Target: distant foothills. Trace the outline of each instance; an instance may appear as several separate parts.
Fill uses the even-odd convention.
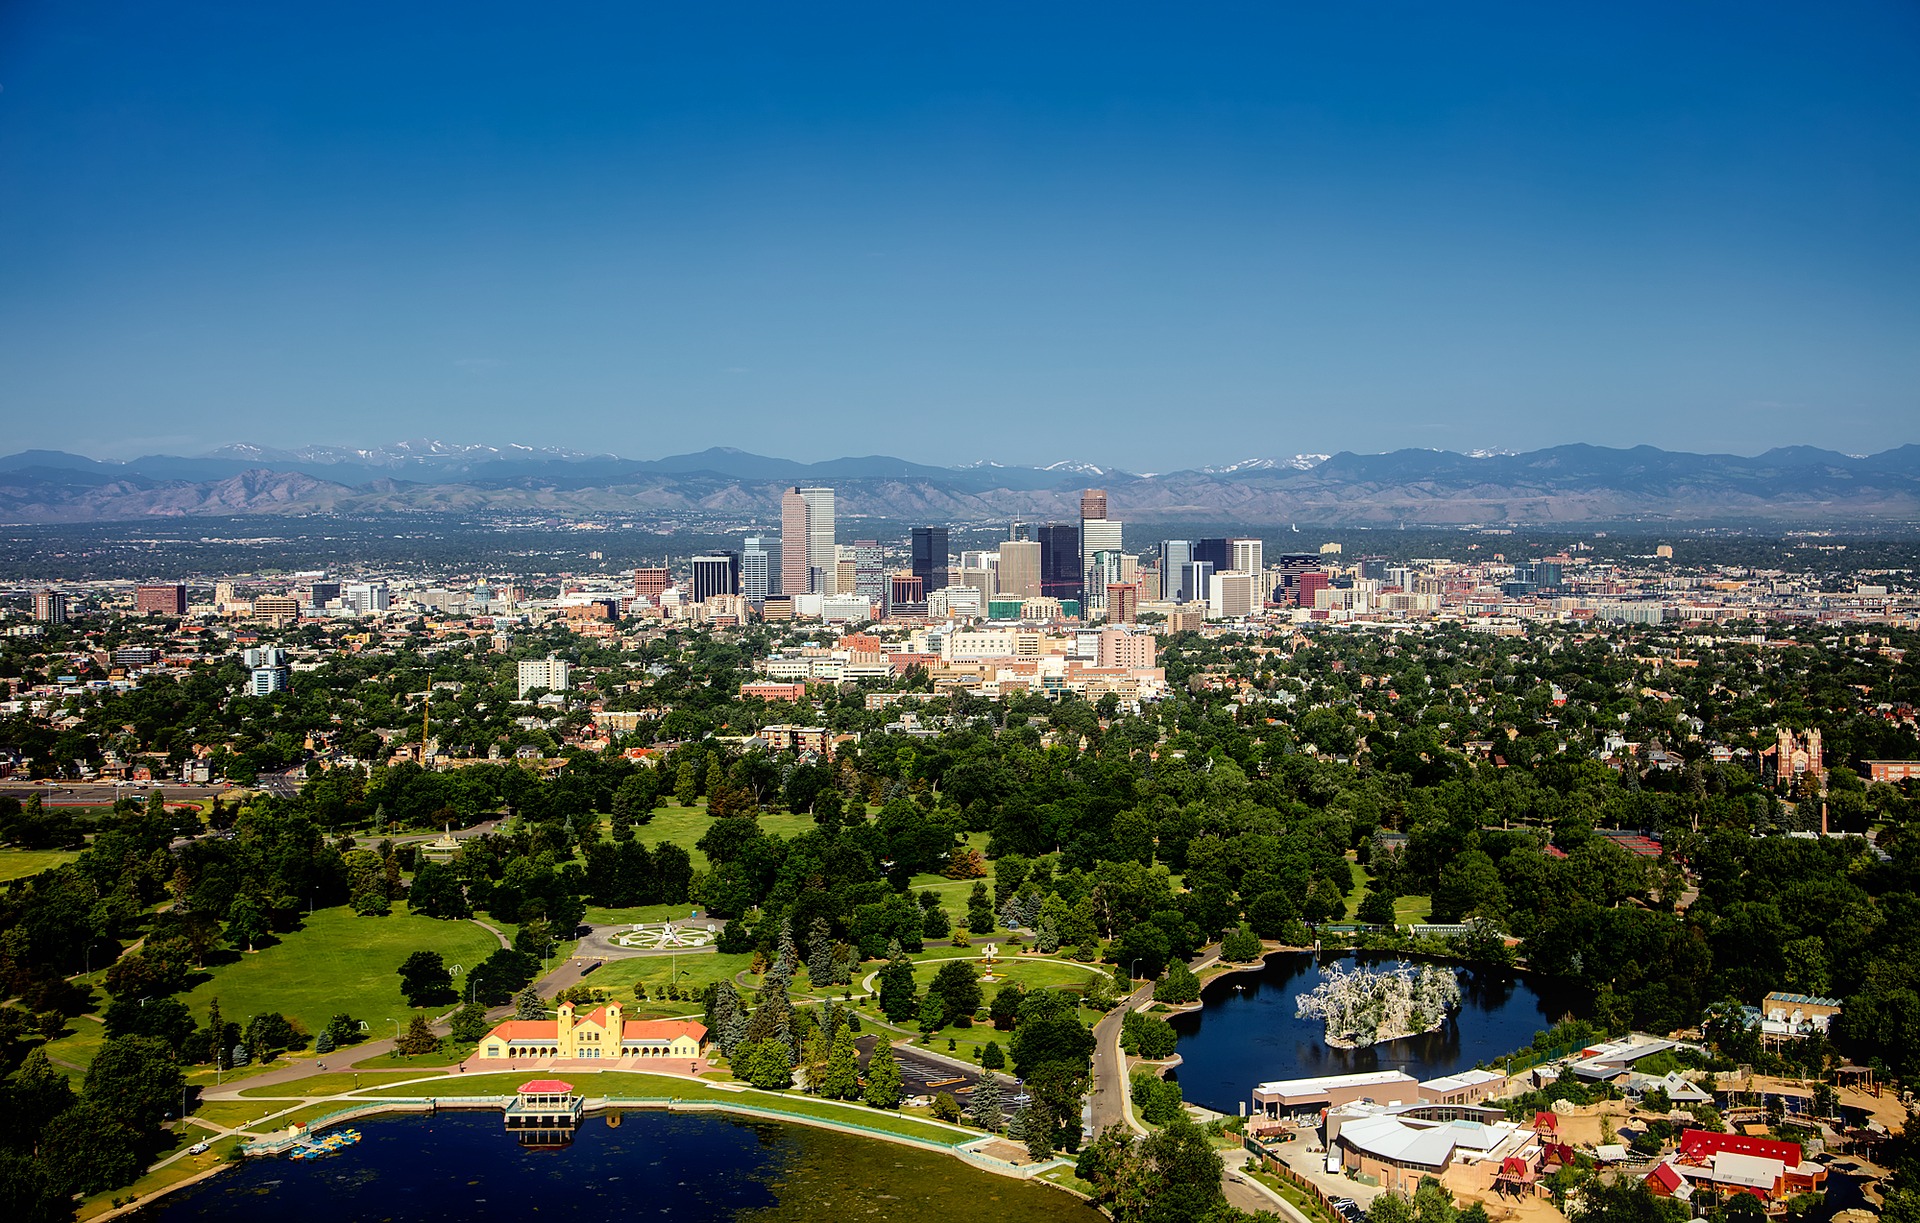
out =
[[[647,461],[520,445],[503,448],[411,441],[377,449],[224,447],[200,457],[156,455],[125,462],[102,461],[57,451],[31,450],[0,458],[0,522],[74,523],[233,515],[538,514],[588,519],[777,520],[781,490],[796,484],[832,484],[843,516],[964,523],[1017,518],[1075,520],[1080,490],[1097,482],[1130,522],[1236,522],[1250,525],[1573,525],[1628,523],[1713,526],[1770,525],[1920,528],[1920,444],[1861,457],[1805,446],[1777,448],[1754,457],[1570,445],[1522,453],[1457,453],[1424,449],[1252,459],[1192,470],[1138,474],[1073,461],[1036,467],[983,464],[941,468],[878,455],[804,463],[723,448]]]

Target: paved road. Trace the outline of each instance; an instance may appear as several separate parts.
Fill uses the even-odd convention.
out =
[[[193,786],[164,783],[117,785],[113,783],[57,782],[43,784],[10,780],[0,782],[0,792],[23,800],[29,794],[39,794],[45,806],[104,806],[113,804],[119,797],[126,796],[142,799],[155,790],[161,790],[169,801],[201,800],[226,794],[229,788],[225,786]]]
[[[254,788],[274,797],[287,798],[296,798],[300,785],[305,780],[304,768],[276,773],[259,774]]]
[[[1095,1136],[1113,1125],[1141,1133],[1147,1132],[1131,1115],[1128,1105],[1129,1085],[1125,1057],[1120,1047],[1120,1034],[1125,1012],[1145,1004],[1153,996],[1151,983],[1137,989],[1122,1003],[1111,1009],[1094,1027],[1096,1043],[1093,1059],[1093,1081],[1091,1091],[1091,1125]]]

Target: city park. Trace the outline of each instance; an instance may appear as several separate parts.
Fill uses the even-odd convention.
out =
[[[236,955],[215,958],[179,998],[189,1012],[284,1016],[295,1048],[237,1050],[213,1064],[185,1066],[182,1112],[171,1113],[169,1147],[133,1184],[83,1200],[78,1218],[103,1218],[212,1174],[247,1150],[265,1150],[291,1131],[391,1107],[411,1110],[423,1099],[511,1096],[527,1072],[489,1073],[473,1061],[477,1035],[455,1023],[478,968],[493,954],[529,945],[527,927],[489,917],[451,921],[425,916],[398,899],[381,919],[369,922],[349,908],[313,908],[295,930],[267,937]],[[587,909],[580,940],[542,934],[537,991],[548,1014],[558,999],[620,999],[632,1018],[700,1020],[703,992],[725,980],[748,999],[764,987],[770,966],[756,953],[720,951],[721,923],[679,904]],[[944,1099],[902,1098],[886,1108],[820,1098],[803,1087],[764,1092],[737,1080],[723,1059],[709,1056],[689,1073],[621,1064],[566,1068],[592,1096],[694,1102],[958,1152],[984,1136]],[[1064,991],[1079,1022],[1092,1029],[1126,990],[1119,968],[1039,952],[1022,944],[1034,933],[995,926],[933,941],[908,956],[915,993],[925,996],[946,964],[968,964],[988,991]],[[865,1032],[952,1069],[951,1082],[998,1068],[1010,1097],[1016,1092],[1005,1055],[1008,1033],[992,1024],[986,994],[974,1013],[950,1023],[927,1015],[890,1019],[880,1005],[877,968],[848,984],[792,987],[795,1007],[836,1006]],[[41,1047],[54,1072],[79,1081],[107,1038],[100,1015],[81,1015]],[[413,1006],[397,987],[396,966],[424,950],[442,963],[454,998]],[[991,863],[978,881],[924,875],[912,879],[910,893],[931,893],[943,907],[964,911],[977,883],[992,888]],[[698,811],[667,808],[660,830],[681,833],[697,861]],[[1082,1191],[1070,1157],[1039,1162],[1039,1179]],[[1118,1094],[1128,1122],[1143,1129],[1123,1088]],[[1141,988],[1137,1005],[1154,1006],[1151,988]],[[0,851],[0,871],[9,868],[15,851]],[[1238,1141],[1225,1133],[1215,1140],[1223,1151]],[[773,814],[762,823],[804,819]],[[514,1012],[496,1006],[489,1019]]]

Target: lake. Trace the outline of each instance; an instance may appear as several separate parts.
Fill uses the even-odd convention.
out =
[[[858,1217],[876,1223],[922,1223],[931,1218],[972,1223],[1099,1223],[1102,1216],[1063,1192],[981,1171],[939,1153],[802,1126],[656,1111],[628,1111],[611,1127],[605,1115],[587,1116],[570,1146],[548,1150],[522,1150],[494,1111],[374,1117],[357,1122],[363,1141],[340,1154],[318,1160],[260,1159],[158,1200],[143,1215],[164,1221],[273,1219],[277,1223],[338,1223],[345,1218],[410,1223],[525,1223],[533,1211],[555,1218],[651,1218],[683,1223],[761,1223]]]
[[[1169,1077],[1177,1078],[1187,1100],[1227,1114],[1235,1114],[1255,1083],[1278,1079],[1396,1069],[1423,1080],[1470,1068],[1528,1044],[1538,1030],[1548,1027],[1570,1009],[1566,997],[1545,998],[1526,977],[1505,970],[1461,968],[1462,1005],[1441,1030],[1358,1049],[1335,1049],[1324,1043],[1324,1026],[1319,1020],[1295,1018],[1295,996],[1313,990],[1321,981],[1320,967],[1312,953],[1294,952],[1271,955],[1261,970],[1213,980],[1203,994],[1203,1009],[1172,1017],[1183,1062]],[[1350,954],[1324,957],[1326,963],[1388,965],[1404,963],[1389,956]]]

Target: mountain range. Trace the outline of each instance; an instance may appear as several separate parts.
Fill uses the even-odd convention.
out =
[[[19,523],[118,521],[201,515],[430,513],[672,516],[718,520],[776,520],[781,490],[796,483],[832,484],[843,516],[958,523],[1077,517],[1079,492],[1092,483],[1107,489],[1114,516],[1129,521],[1391,525],[1672,523],[1677,524],[1920,524],[1920,445],[1859,457],[1806,446],[1778,448],[1753,457],[1574,444],[1521,453],[1423,450],[1254,458],[1176,472],[1136,474],[1078,460],[1041,466],[933,466],[877,454],[805,463],[723,447],[646,461],[553,448],[451,444],[422,439],[371,449],[316,447],[287,450],[233,444],[196,457],[153,455],[125,462],[101,461],[60,451],[30,450],[0,458],[0,521]]]

